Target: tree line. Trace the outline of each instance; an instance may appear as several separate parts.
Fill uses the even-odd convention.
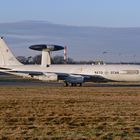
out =
[[[17,58],[21,63],[26,64],[41,64],[41,54],[39,55],[26,57],[24,56],[18,56]],[[95,61],[91,60],[87,61],[75,61],[75,60],[71,58],[67,58],[67,64],[92,64],[101,63],[102,65],[103,61]],[[54,64],[65,64],[64,57],[62,56],[56,55],[58,56],[51,57],[51,63]]]
[[[17,58],[21,63],[26,64],[41,64],[41,54],[39,55],[26,57],[24,56],[18,56]],[[104,61],[100,60],[102,61],[88,60],[90,61],[75,61],[74,59],[70,58],[67,59],[67,64],[102,64],[100,65],[105,64]],[[62,56],[56,55],[58,56],[51,57],[51,63],[54,64],[65,64],[64,57]],[[118,62],[114,63],[110,62],[105,63],[108,64],[136,64],[140,65],[140,64],[139,62],[135,63],[137,62]]]
[[[21,63],[26,64],[41,64],[41,55],[37,55],[35,56],[31,56],[27,57],[23,56],[18,56],[17,58]],[[51,57],[51,63],[54,64],[65,64],[64,57],[62,56],[53,56],[55,57]],[[71,58],[68,58],[67,61],[68,64],[73,64],[74,62],[75,61]]]

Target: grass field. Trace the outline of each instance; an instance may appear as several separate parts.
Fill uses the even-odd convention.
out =
[[[30,87],[10,87],[6,86],[4,87],[0,87],[0,139],[66,139],[86,139],[121,140],[131,140],[140,139],[140,87],[72,87]]]

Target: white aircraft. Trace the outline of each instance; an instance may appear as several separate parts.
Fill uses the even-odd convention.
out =
[[[83,83],[87,81],[100,82],[113,81],[136,82],[140,81],[140,66],[138,65],[124,65],[120,64],[116,65],[70,65],[67,64],[63,65],[51,65],[50,56],[50,51],[54,51],[58,50],[63,49],[63,47],[55,45],[34,45],[30,47],[32,49],[42,51],[42,60],[41,65],[24,65],[20,63],[12,53],[9,48],[4,41],[3,37],[1,37],[0,40],[0,71],[6,73],[24,77],[29,78],[38,79],[44,81],[54,81],[63,80],[66,86],[70,85],[75,87],[78,83],[81,87]]]

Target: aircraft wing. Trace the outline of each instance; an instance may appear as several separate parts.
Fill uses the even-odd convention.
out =
[[[35,71],[23,71],[13,70],[8,71],[14,73],[19,73],[28,74],[32,76],[44,75],[44,73],[43,72]]]
[[[10,70],[7,72],[17,73],[30,74],[28,75],[35,76],[43,75],[52,74],[50,73],[55,74],[56,74],[61,78],[63,79],[63,77],[66,77],[70,74],[63,73],[59,73],[47,72],[33,71],[26,71],[14,70]]]
[[[0,67],[1,71],[2,69],[2,72],[16,73],[23,74],[27,74],[31,76],[31,77],[35,76],[39,76],[43,75],[41,76],[45,75],[44,76],[48,74],[56,74],[58,76],[58,80],[66,80],[69,76],[69,78],[73,77],[71,78],[78,78],[78,76],[83,78],[84,82],[91,82],[89,81],[96,82],[105,82],[110,81],[110,80],[103,77],[104,76],[96,75],[85,75],[81,74],[69,73],[58,73],[48,72],[32,71],[28,71],[12,70],[4,68],[1,69]]]

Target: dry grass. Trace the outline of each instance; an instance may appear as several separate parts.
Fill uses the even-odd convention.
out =
[[[54,139],[94,139],[113,140],[111,139],[119,140],[140,139],[140,88],[128,87],[103,87],[75,87],[71,88],[61,87],[0,87],[0,139]]]

